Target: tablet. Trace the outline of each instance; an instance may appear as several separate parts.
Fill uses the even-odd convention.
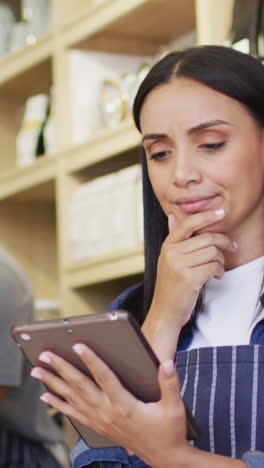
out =
[[[82,316],[77,316],[44,321],[37,321],[22,325],[12,326],[11,333],[14,339],[32,365],[43,367],[54,373],[53,369],[37,359],[41,352],[49,350],[59,355],[90,377],[92,377],[86,367],[71,348],[76,343],[85,343],[109,366],[118,377],[126,389],[143,402],[152,402],[160,400],[160,392],[157,373],[159,361],[142,332],[137,322],[127,311],[118,311]],[[88,445],[93,448],[117,446],[115,442],[82,425],[72,418],[68,418],[76,430]],[[192,440],[197,438],[199,434],[199,429],[190,412],[186,407],[188,439]]]

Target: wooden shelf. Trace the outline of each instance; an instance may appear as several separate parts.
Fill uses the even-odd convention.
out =
[[[139,55],[152,57],[160,52],[161,48],[190,32],[195,31],[198,43],[224,43],[228,34],[232,8],[234,0],[217,1],[211,0],[106,0],[100,3],[93,0],[52,0],[53,31],[38,39],[37,43],[13,53],[0,60],[0,138],[2,151],[0,169],[0,244],[17,258],[32,280],[36,297],[59,297],[63,304],[63,312],[100,310],[120,289],[133,283],[136,277],[142,276],[144,269],[143,245],[80,261],[71,261],[70,243],[70,208],[75,188],[93,179],[139,162],[139,151],[141,136],[130,117],[115,128],[100,131],[90,140],[79,145],[71,146],[72,136],[72,114],[70,94],[71,84],[69,57],[72,48],[87,50]],[[62,149],[56,156],[40,158],[34,165],[24,168],[16,168],[16,139],[19,129],[26,99],[37,93],[47,93],[52,85],[54,95],[58,147]],[[20,0],[10,0],[18,6]]]
[[[110,157],[134,148],[140,145],[141,137],[132,120],[127,120],[122,122],[119,126],[114,129],[104,130],[86,143],[74,147],[63,153],[65,170],[68,172],[74,172],[106,159]]]
[[[135,39],[148,42],[165,43],[195,28],[195,0],[109,0],[96,7],[87,7],[87,15],[84,10],[82,17],[77,22],[70,25],[61,33],[60,38],[64,46],[71,47],[78,47],[90,37],[96,36],[99,42],[102,36],[106,39],[105,47],[109,49],[109,37],[121,39],[120,46],[125,37],[128,40]]]
[[[78,288],[114,279],[141,273],[144,271],[144,264],[143,247],[140,243],[140,245],[127,249],[123,249],[119,251],[113,252],[107,255],[98,256],[86,261],[85,260],[74,262],[67,268],[66,277],[66,284],[71,288]]]
[[[34,164],[24,168],[19,168],[12,170],[0,175],[0,200],[6,199],[10,197],[22,200],[45,201],[52,200],[55,196],[53,186],[57,171],[57,157],[42,157]]]
[[[105,1],[101,4],[97,4],[92,0],[74,0],[74,2],[62,0],[54,0],[54,11],[55,29],[60,35],[66,27],[68,28],[79,23],[83,18],[83,16],[88,16],[93,15],[95,11],[105,7]],[[60,13],[63,8],[63,15]]]
[[[47,83],[51,83],[51,59],[54,47],[53,38],[53,34],[49,33],[38,40],[36,44],[24,48],[8,55],[0,61],[0,94],[9,94],[13,96],[17,95],[22,96],[29,96],[48,88]]]

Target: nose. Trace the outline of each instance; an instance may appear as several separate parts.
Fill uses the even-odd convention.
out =
[[[202,179],[202,175],[197,163],[194,158],[194,155],[188,154],[184,151],[180,151],[182,152],[177,152],[173,161],[172,181],[175,185],[182,186],[186,186],[190,184],[195,184],[200,183]]]

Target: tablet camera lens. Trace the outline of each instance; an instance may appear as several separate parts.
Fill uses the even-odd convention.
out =
[[[23,341],[30,341],[31,339],[31,335],[30,335],[26,333],[22,333],[21,332],[20,337]]]
[[[117,320],[118,318],[118,314],[116,312],[112,312],[114,313],[111,313],[110,318],[110,320]]]

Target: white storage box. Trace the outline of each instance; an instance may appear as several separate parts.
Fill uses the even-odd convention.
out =
[[[141,178],[141,170],[140,165],[135,165],[119,171],[97,178],[90,182],[85,183],[75,191],[72,201],[71,210],[71,244],[72,258],[76,260],[83,258],[89,258],[108,253],[112,251],[133,246],[142,240],[142,225]]]

